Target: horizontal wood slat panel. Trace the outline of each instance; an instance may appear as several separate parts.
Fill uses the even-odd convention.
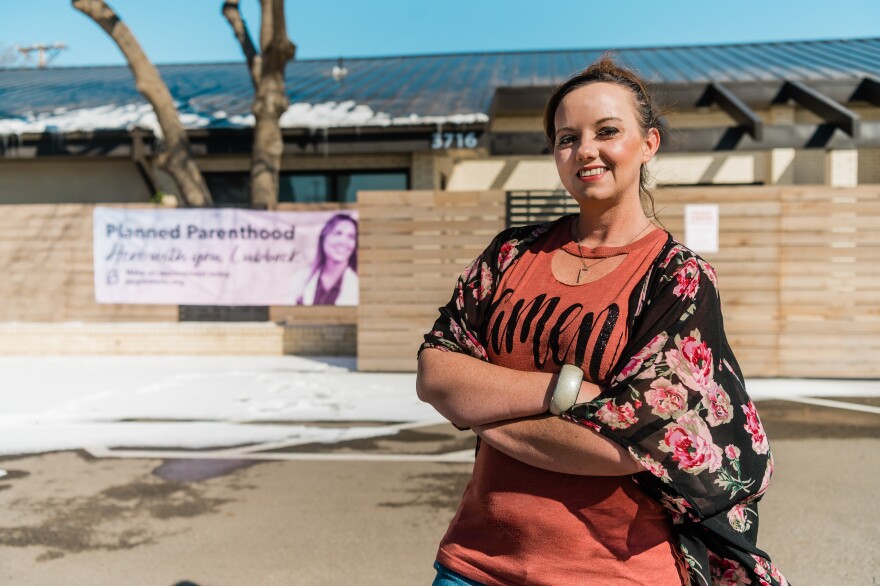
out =
[[[438,317],[438,308],[450,300],[456,280],[467,265],[482,252],[492,239],[505,225],[505,194],[501,192],[429,192],[372,192],[359,194],[360,217],[359,262],[361,301],[358,311],[358,366],[360,370],[383,371],[414,370],[416,366],[416,353],[423,337]]]
[[[655,191],[656,207],[663,226],[682,242],[684,205],[718,203],[720,214],[720,252],[700,254],[717,270],[728,337],[747,376],[820,376],[863,377],[880,376],[880,366],[875,359],[880,343],[880,186],[837,188],[817,186],[663,188]],[[459,274],[505,226],[506,203],[504,192],[409,191],[405,192],[361,192],[357,204],[279,204],[273,208],[281,211],[358,209],[360,217],[359,252],[360,307],[270,307],[270,320],[294,324],[338,327],[357,323],[359,366],[366,370],[414,370],[415,354],[424,334],[437,318],[438,307],[448,302]],[[148,322],[177,320],[177,306],[96,305],[92,269],[92,205],[5,205],[0,220],[0,263],[6,270],[0,289],[5,302],[0,310],[0,321],[39,322]]]
[[[94,205],[82,204],[58,204],[54,205],[4,205],[0,214],[0,266],[5,267],[5,277],[0,283],[0,295],[5,301],[0,307],[0,321],[33,322],[100,322],[107,321],[170,322],[177,321],[178,311],[177,306],[150,305],[103,305],[95,303],[92,266],[92,234]],[[131,208],[148,208],[152,206],[126,205]]]

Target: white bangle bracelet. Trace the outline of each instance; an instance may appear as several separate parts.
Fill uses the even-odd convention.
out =
[[[565,364],[560,370],[555,388],[552,395],[549,409],[552,414],[558,416],[567,411],[575,404],[579,393],[584,374],[580,368],[571,364]]]

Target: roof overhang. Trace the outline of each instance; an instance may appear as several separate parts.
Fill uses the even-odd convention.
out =
[[[863,102],[876,106],[880,103],[880,80],[873,77],[807,82],[797,80],[781,80],[764,82],[665,84],[650,85],[649,89],[662,110],[691,110],[716,105],[731,118],[731,126],[712,128],[663,128],[664,138],[661,149],[667,152],[756,151],[780,148],[863,148],[880,146],[880,122],[865,122],[846,105],[852,102]],[[501,87],[497,89],[490,108],[491,117],[542,115],[546,103],[554,90],[551,86]],[[497,155],[535,155],[549,152],[542,132],[492,132],[489,151]],[[821,119],[822,123],[767,126],[756,111],[791,102],[809,110]]]
[[[316,128],[282,128],[285,155],[380,154],[426,152],[437,150],[438,140],[441,146],[447,143],[453,148],[466,140],[469,148],[488,146],[485,123],[447,124],[431,125]],[[50,132],[12,135],[0,144],[0,158],[27,159],[42,157],[98,157],[139,158],[156,154],[155,138],[151,131],[140,129],[131,130],[102,130],[61,134]],[[253,143],[253,128],[231,128],[209,129],[202,128],[187,130],[192,152],[197,156],[247,154],[251,152]]]

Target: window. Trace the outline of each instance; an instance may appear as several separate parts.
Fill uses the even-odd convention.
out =
[[[330,201],[331,187],[330,178],[325,174],[295,174],[282,173],[279,179],[279,201],[298,202],[323,202]]]
[[[357,191],[370,190],[407,190],[409,183],[408,170],[371,170],[369,171],[330,171],[317,173],[283,172],[280,178],[279,201],[286,202],[355,202]]]
[[[247,207],[251,204],[249,190],[250,178],[249,173],[235,172],[224,172],[222,173],[204,173],[204,178],[215,206],[222,207]]]
[[[407,172],[390,172],[368,173],[359,173],[342,174],[337,177],[337,192],[341,200],[347,202],[355,202],[357,191],[372,190],[406,190],[408,186]]]
[[[405,190],[409,188],[409,172],[405,170],[374,170],[334,171],[315,172],[281,172],[279,180],[278,202],[318,203],[323,202],[355,202],[357,191],[370,190]],[[249,206],[251,202],[249,193],[250,177],[249,172],[216,172],[203,174],[216,206]]]

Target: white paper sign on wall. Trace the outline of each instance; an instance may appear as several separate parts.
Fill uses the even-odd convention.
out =
[[[685,220],[684,225],[685,245],[692,250],[699,253],[717,253],[719,249],[719,206],[715,204],[686,204],[685,209]]]

